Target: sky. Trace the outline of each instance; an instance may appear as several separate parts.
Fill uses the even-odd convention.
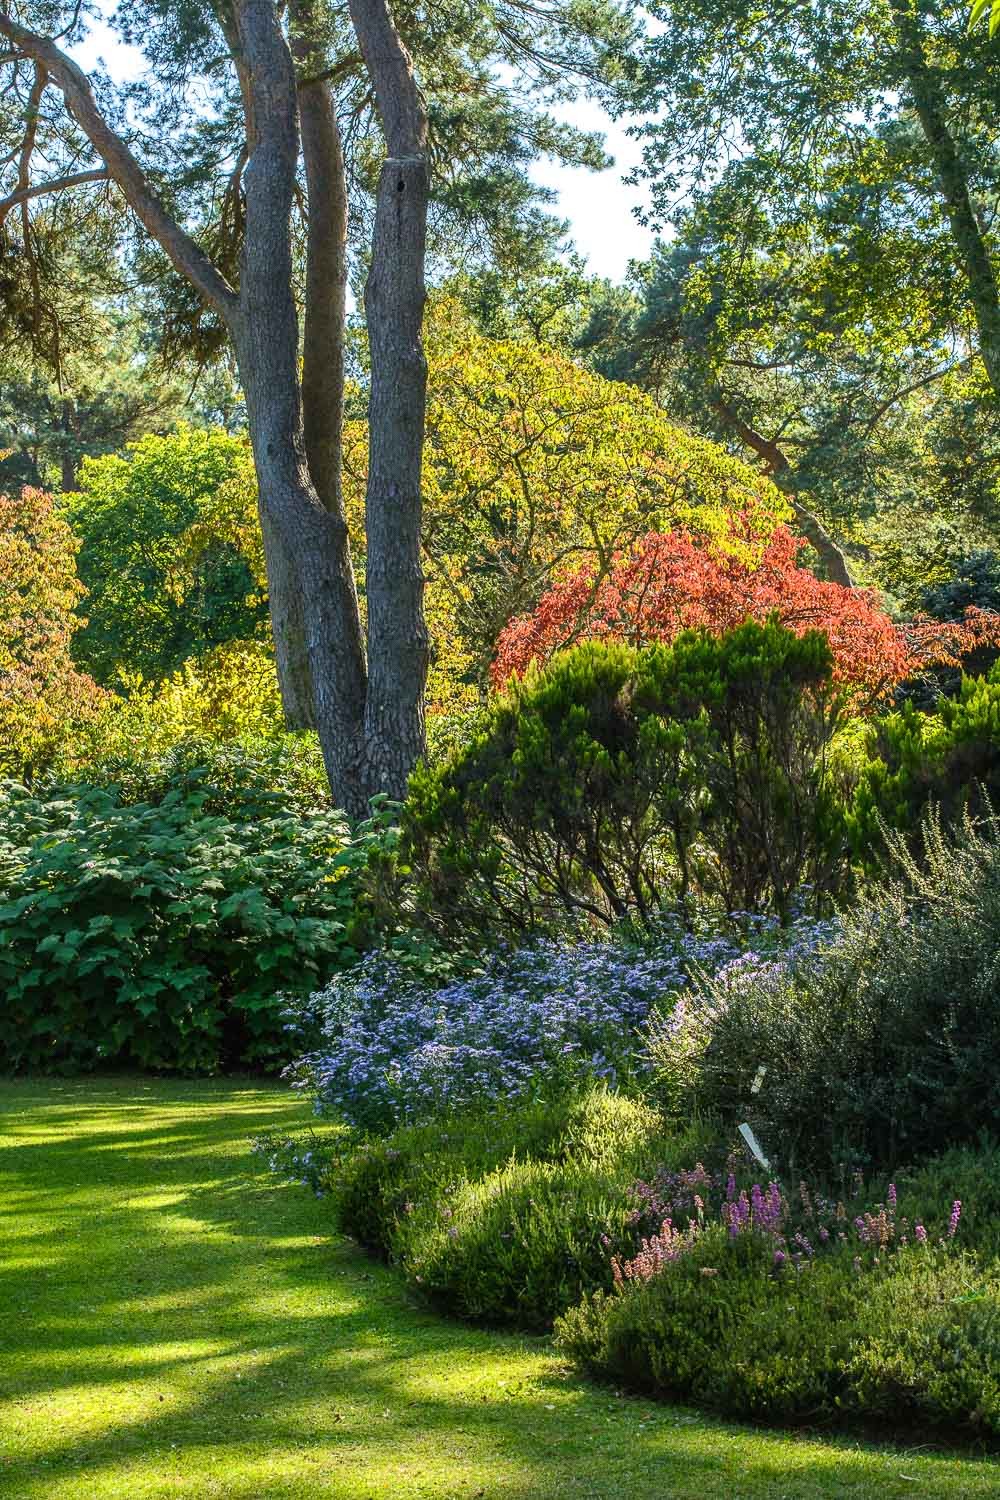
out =
[[[556,193],[553,211],[570,222],[572,239],[593,274],[620,281],[627,271],[629,260],[647,257],[652,245],[652,233],[637,222],[632,209],[643,202],[643,189],[624,185],[622,179],[639,161],[639,145],[599,107],[587,100],[559,108],[558,118],[584,129],[604,134],[608,153],[616,164],[599,174],[584,168],[568,168],[550,160],[539,160],[531,171],[535,181]],[[75,59],[86,71],[101,59],[113,79],[136,78],[143,70],[142,53],[123,45],[103,22],[94,19],[87,40],[71,49]]]
[[[616,165],[599,174],[584,168],[568,168],[554,162],[538,162],[531,175],[540,184],[557,191],[556,213],[570,221],[576,246],[586,256],[591,273],[621,281],[630,260],[648,257],[654,236],[636,220],[633,209],[647,200],[643,186],[627,186],[622,179],[640,161],[640,144],[626,134],[624,127],[610,119],[597,105],[586,101],[560,109],[560,118],[583,129],[600,131],[605,137],[606,148]]]

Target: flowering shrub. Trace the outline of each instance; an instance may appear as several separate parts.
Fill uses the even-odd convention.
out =
[[[738,1190],[735,1172],[711,1175],[699,1162],[693,1170],[659,1173],[652,1184],[640,1180],[632,1190],[637,1202],[631,1222],[640,1224],[652,1218],[659,1230],[642,1238],[634,1258],[610,1257],[615,1284],[649,1280],[692,1249],[698,1236],[715,1226],[724,1227],[729,1242],[751,1233],[771,1246],[771,1271],[800,1270],[818,1255],[853,1248],[855,1271],[880,1262],[881,1258],[910,1245],[927,1246],[932,1240],[920,1218],[898,1217],[897,1184],[889,1183],[884,1202],[850,1211],[842,1199],[832,1200],[801,1182],[794,1198],[775,1180]],[[943,1247],[956,1236],[962,1211],[961,1200],[954,1198],[946,1227],[935,1240]],[[855,1174],[853,1186],[856,1197],[864,1191],[860,1174]]]
[[[743,943],[751,940],[760,956],[787,943],[795,950],[826,929],[799,918],[785,931],[772,919],[746,919],[745,931],[686,933],[679,924],[661,920],[642,948],[617,939],[566,946],[548,940],[489,960],[478,973],[435,987],[416,977],[391,956],[372,954],[293,1010],[293,1024],[316,1040],[290,1071],[297,1085],[313,1094],[318,1114],[333,1114],[365,1129],[384,1130],[401,1121],[425,1119],[486,1101],[498,1102],[535,1094],[548,1095],[588,1078],[623,1085],[649,1068],[638,1034],[654,1005],[668,1012],[696,970],[711,973],[734,961]]]
[[[353,1124],[376,1130],[462,1108],[485,1099],[497,1101],[552,1090],[583,1076],[613,1080],[626,1078],[635,1066],[636,1034],[654,1000],[683,986],[688,961],[715,962],[732,953],[722,939],[682,940],[677,948],[654,956],[604,942],[565,948],[549,941],[490,961],[482,972],[435,990],[383,955],[367,957],[352,973],[335,977],[298,1016],[320,1026],[322,1045],[294,1065],[295,1081],[313,1093],[318,1113],[337,1113]]]
[[[556,1345],[582,1367],[617,1386],[716,1409],[729,1415],[777,1421],[887,1418],[895,1425],[917,1415],[951,1429],[1000,1434],[1000,1281],[995,1271],[950,1247],[908,1245],[859,1276],[849,1249],[814,1258],[798,1275],[774,1268],[774,1250],[767,1234],[741,1233],[733,1240],[716,1224],[695,1236],[691,1247],[661,1274],[624,1281],[610,1294],[594,1291],[556,1322]]]
[[[739,1189],[734,1172],[708,1173],[700,1163],[694,1169],[664,1170],[634,1186],[632,1224],[638,1230],[664,1216],[655,1233],[642,1235],[631,1258],[612,1255],[613,1294],[596,1289],[556,1322],[557,1342],[578,1364],[618,1385],[715,1407],[730,1414],[772,1419],[921,1416],[949,1427],[1000,1433],[1000,1285],[995,1266],[956,1245],[964,1204],[953,1196],[949,1215],[929,1230],[916,1197],[908,1217],[901,1214],[896,1184],[890,1184],[878,1203],[865,1202],[864,1184],[854,1178],[855,1201],[829,1199],[803,1183],[792,1193],[775,1181]],[[943,1160],[923,1173],[941,1190],[950,1167]]]

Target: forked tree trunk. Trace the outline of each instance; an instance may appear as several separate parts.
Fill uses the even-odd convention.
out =
[[[407,776],[424,747],[423,698],[429,652],[422,605],[420,477],[427,375],[420,340],[428,186],[426,119],[410,62],[384,0],[350,0],[351,15],[375,94],[389,151],[379,187],[371,272],[366,301],[371,346],[370,477],[366,496],[369,678],[341,490],[342,354],[346,191],[335,116],[326,86],[304,89],[302,138],[310,197],[304,392],[299,379],[298,319],[293,290],[290,222],[300,139],[294,63],[273,0],[231,0],[220,14],[242,89],[247,135],[246,222],[239,290],[235,290],[160,201],[127,145],[101,114],[85,74],[51,39],[32,32],[0,11],[0,33],[51,77],[140,222],[229,329],[243,385],[257,477],[279,676],[289,723],[316,726],[334,798],[353,815],[362,816],[373,793],[405,794]],[[309,0],[298,0],[298,20],[312,26]]]
[[[351,814],[363,815],[370,790],[364,779],[363,732],[365,681],[357,602],[346,521],[321,503],[307,463],[298,370],[298,317],[293,295],[290,218],[298,151],[296,83],[292,59],[270,0],[246,0],[236,9],[236,29],[254,108],[249,157],[245,171],[246,229],[241,264],[239,307],[231,325],[245,395],[265,539],[273,544],[269,570],[273,620],[296,685],[308,674],[312,711],[332,789]]]

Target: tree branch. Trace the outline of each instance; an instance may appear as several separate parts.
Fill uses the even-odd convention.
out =
[[[103,161],[111,178],[117,183],[136,216],[168,256],[174,266],[227,321],[233,317],[238,303],[235,293],[211,261],[169,213],[152,188],[133,152],[100,114],[88,79],[78,65],[51,40],[22,26],[7,13],[0,10],[0,34],[44,69],[62,92],[69,111]]]
[[[46,195],[74,187],[96,182],[111,181],[111,176],[106,168],[96,168],[54,179],[43,183],[21,187],[4,199],[0,200],[0,227],[11,208],[22,202],[38,196]]]
[[[711,397],[712,405],[732,431],[768,465],[768,472],[785,495],[805,536],[824,564],[831,581],[849,588],[854,586],[846,558],[842,550],[814,513],[801,503],[795,494],[791,468],[787,458],[775,441],[768,439],[743,419],[719,391]]]

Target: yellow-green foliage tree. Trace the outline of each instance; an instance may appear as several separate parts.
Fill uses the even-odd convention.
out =
[[[48,493],[27,487],[17,496],[0,494],[0,773],[20,779],[31,779],[98,714],[105,696],[92,679],[76,670],[70,654],[71,639],[82,622],[75,608],[85,593],[76,571],[77,541]]]
[[[789,508],[772,483],[710,441],[692,436],[667,420],[649,396],[633,387],[607,380],[549,348],[528,342],[492,340],[478,333],[454,301],[443,301],[431,311],[426,339],[430,370],[427,437],[423,464],[426,613],[434,648],[428,687],[430,712],[438,715],[467,710],[482,701],[498,637],[510,618],[533,607],[553,582],[587,564],[602,578],[612,570],[615,556],[651,530],[683,528],[733,546],[726,520],[736,512],[749,517],[748,533],[765,542]],[[264,561],[251,481],[241,462],[198,503],[197,516],[170,544],[171,575],[179,597],[187,598],[206,555],[223,546],[242,559],[257,585],[248,596],[257,608],[265,593]],[[353,536],[361,536],[367,468],[367,425],[352,420],[345,431],[346,502]],[[359,590],[364,608],[364,553],[355,553]],[[161,448],[181,439],[156,439]]]
[[[244,436],[185,427],[169,435],[149,435],[128,446],[124,454],[83,460],[79,475],[79,493],[69,501],[70,520],[81,539],[80,574],[88,592],[88,621],[75,646],[78,661],[104,683],[115,687],[124,675],[138,674],[147,681],[163,681],[189,660],[228,642],[259,637],[266,633],[266,596],[258,581],[259,530],[256,520],[256,484],[248,440]],[[243,530],[232,536],[228,517],[238,517]]]
[[[598,375],[551,348],[530,342],[490,340],[477,332],[454,302],[443,302],[428,319],[426,341],[430,370],[427,437],[424,452],[424,546],[427,568],[427,614],[436,650],[430,685],[432,707],[453,707],[481,693],[500,632],[511,617],[533,606],[555,580],[587,564],[605,578],[617,555],[649,531],[681,527],[728,542],[727,517],[738,511],[749,517],[749,532],[765,541],[790,510],[772,483],[711,441],[696,437],[672,424],[644,392]],[[349,508],[362,505],[365,473],[365,431],[359,422],[348,428]]]

